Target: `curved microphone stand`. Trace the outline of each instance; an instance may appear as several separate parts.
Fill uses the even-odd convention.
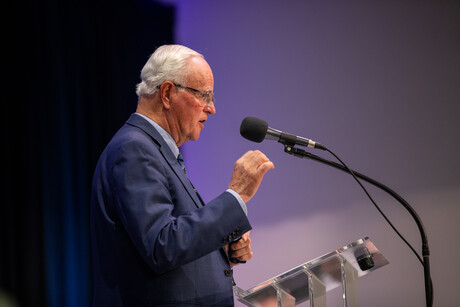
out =
[[[353,172],[355,176],[383,190],[392,196],[404,206],[414,219],[419,229],[422,243],[422,252],[423,260],[422,264],[424,268],[425,289],[426,305],[427,307],[431,307],[433,303],[433,289],[430,274],[429,255],[430,257],[429,247],[426,232],[423,224],[420,218],[416,212],[403,198],[390,188],[375,180],[335,162],[327,160],[298,148],[295,148],[289,144],[284,144],[285,152],[294,156],[301,158],[308,158],[328,165],[348,173]]]

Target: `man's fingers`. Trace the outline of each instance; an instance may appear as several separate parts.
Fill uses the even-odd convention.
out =
[[[233,243],[230,243],[230,246],[231,252],[229,255],[230,257],[235,258],[240,261],[245,261],[250,260],[253,256],[253,255],[250,244],[251,243],[250,232],[249,230],[248,232],[244,233],[241,238],[237,241]]]
[[[234,251],[242,249],[248,246],[250,246],[251,239],[250,239],[249,235],[245,236],[243,235],[241,239],[234,243],[232,243],[231,247]]]
[[[236,258],[241,261],[245,261],[251,259],[253,254],[251,248],[249,244],[248,246],[246,246],[237,250],[233,250],[231,257]]]
[[[270,161],[266,161],[268,162],[265,162],[259,165],[259,169],[264,175],[268,170],[273,169],[275,168],[274,164]]]

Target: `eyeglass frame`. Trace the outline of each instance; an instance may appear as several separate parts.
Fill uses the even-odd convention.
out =
[[[190,87],[184,86],[180,84],[172,82],[174,85],[174,86],[186,89],[192,91],[192,92],[200,94],[206,105],[206,106],[210,106],[212,102],[213,106],[215,103],[216,98],[215,97],[211,91],[205,92],[200,91],[196,89]],[[162,85],[157,85],[158,90],[161,86]]]

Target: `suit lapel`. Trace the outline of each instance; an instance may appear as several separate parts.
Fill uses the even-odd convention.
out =
[[[159,145],[159,149],[161,153],[165,160],[181,182],[184,187],[189,195],[193,200],[198,209],[204,205],[200,199],[200,198],[186,175],[183,171],[176,158],[164,140],[159,133],[150,123],[140,116],[132,114],[126,123],[137,127],[141,129],[145,132]]]

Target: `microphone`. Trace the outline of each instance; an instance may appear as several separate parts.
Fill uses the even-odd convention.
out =
[[[283,132],[279,130],[269,127],[266,121],[255,117],[247,116],[249,117],[244,118],[241,124],[240,129],[240,134],[245,138],[251,141],[259,143],[265,139],[274,140],[279,142],[283,144],[292,146],[297,145],[325,150],[327,149],[322,145],[309,139],[302,137]]]

